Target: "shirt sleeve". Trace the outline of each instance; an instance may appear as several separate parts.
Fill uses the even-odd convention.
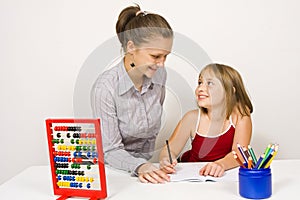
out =
[[[122,139],[120,131],[118,127],[118,120],[116,111],[116,107],[114,97],[112,92],[107,89],[108,87],[104,84],[100,84],[94,86],[91,93],[91,105],[92,103],[93,117],[100,118],[101,128],[103,147],[105,163],[106,163],[115,168],[127,171],[133,174],[131,175],[136,175],[135,170],[142,164],[147,162],[147,160],[143,158],[139,158],[132,156],[129,152],[124,149],[124,144],[122,143]]]

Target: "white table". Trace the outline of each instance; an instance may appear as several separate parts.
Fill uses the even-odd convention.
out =
[[[164,199],[228,199],[243,199],[238,192],[238,182],[177,182],[161,184],[145,184],[141,183],[134,177],[130,177],[129,174],[106,167],[107,181],[107,189],[108,195],[107,199],[127,199],[131,200]],[[33,166],[26,169],[22,172],[6,182],[0,185],[0,199],[3,200],[19,199],[42,200],[49,200],[58,198],[59,196],[53,195],[53,192],[51,179],[50,166]],[[281,200],[288,197],[295,197],[299,195],[300,185],[300,160],[274,160],[271,164],[273,184],[273,195],[268,199],[279,199]],[[76,200],[83,198],[69,198]]]

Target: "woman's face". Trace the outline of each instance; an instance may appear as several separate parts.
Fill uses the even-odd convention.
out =
[[[173,40],[172,38],[165,38],[159,37],[157,38],[152,40],[151,42],[143,44],[139,47],[135,47],[135,49],[132,54],[135,65],[135,69],[139,70],[140,72],[149,78],[153,77],[153,76],[159,67],[164,67],[164,64],[167,56],[171,51]]]
[[[198,85],[195,91],[198,106],[205,108],[210,109],[217,106],[224,106],[225,104],[225,91],[223,86],[220,80],[211,72],[203,72],[199,78]]]

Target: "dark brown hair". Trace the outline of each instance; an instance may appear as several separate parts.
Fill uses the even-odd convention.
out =
[[[216,77],[220,80],[224,88],[225,92],[226,117],[228,120],[235,106],[237,106],[238,111],[239,111],[242,116],[250,116],[250,115],[253,111],[253,107],[250,99],[247,93],[241,76],[238,71],[229,66],[221,64],[220,64],[215,63],[207,65],[204,69],[201,70],[199,77],[205,72],[213,72]],[[208,113],[206,109],[201,107],[201,110],[206,113]]]
[[[126,52],[126,46],[129,40],[133,41],[135,45],[139,46],[140,44],[149,42],[152,39],[159,36],[165,38],[173,38],[173,32],[171,27],[167,21],[161,16],[157,14],[150,13],[143,11],[141,11],[140,6],[136,4],[135,6],[130,6],[123,9],[119,15],[118,20],[116,24],[116,31],[120,42],[124,51]]]

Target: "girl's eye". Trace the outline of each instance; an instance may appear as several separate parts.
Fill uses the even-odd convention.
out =
[[[202,81],[198,81],[198,85],[201,85],[202,83]]]
[[[160,57],[156,55],[151,55],[154,59],[158,59]]]

